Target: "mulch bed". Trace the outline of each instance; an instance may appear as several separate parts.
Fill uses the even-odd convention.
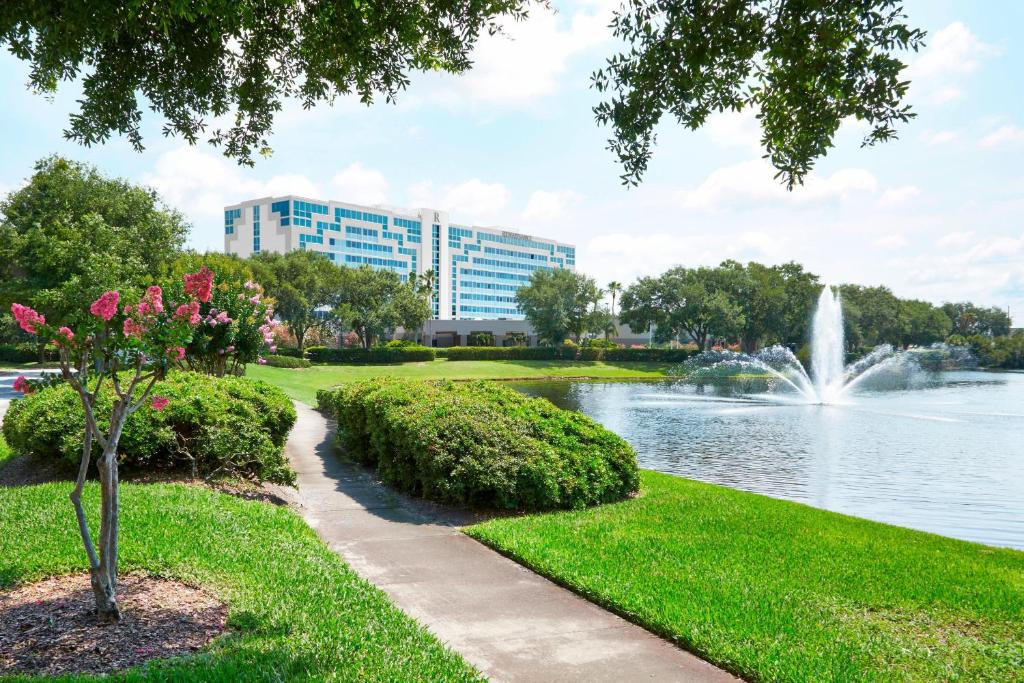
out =
[[[87,575],[74,575],[48,579],[0,593],[0,674],[29,674],[53,676],[76,673],[102,674],[142,664],[147,661],[191,654],[225,631],[227,606],[202,590],[174,581],[139,575],[120,576],[118,589],[122,621],[114,624],[100,623],[95,614],[93,593]]]

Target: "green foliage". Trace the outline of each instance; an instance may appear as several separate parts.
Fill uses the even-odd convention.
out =
[[[843,0],[827,3],[809,3],[796,0],[748,0],[720,3],[686,3],[675,0],[637,0],[619,8],[611,24],[614,36],[628,45],[628,50],[609,59],[592,77],[596,89],[609,97],[594,108],[598,123],[613,127],[609,147],[624,165],[623,183],[637,184],[645,171],[656,140],[655,128],[664,115],[671,115],[684,127],[698,130],[712,113],[753,109],[761,125],[763,149],[790,189],[801,183],[817,159],[828,151],[843,120],[851,117],[871,124],[862,144],[871,145],[897,137],[895,126],[915,116],[902,102],[909,83],[899,78],[905,66],[894,54],[922,46],[924,32],[907,27],[900,0]]]
[[[531,275],[529,283],[516,291],[515,300],[543,343],[559,344],[568,337],[578,339],[588,331],[603,332],[595,315],[602,295],[594,279],[573,271],[558,268],[554,269],[538,269]]]
[[[434,0],[412,3],[339,2],[313,3],[290,0],[244,3],[209,0],[144,4],[127,11],[122,0],[93,0],[50,7],[33,0],[8,0],[0,5],[0,42],[30,67],[28,86],[34,91],[53,95],[62,81],[81,78],[83,93],[65,136],[87,146],[104,142],[113,134],[125,135],[136,150],[142,150],[142,94],[147,106],[165,119],[164,135],[179,135],[192,145],[204,136],[227,155],[251,166],[253,153],[269,154],[268,139],[276,115],[290,98],[307,108],[348,95],[368,105],[378,98],[391,102],[408,86],[410,71],[445,71],[457,74],[469,69],[471,52],[481,33],[497,31],[502,21],[526,17],[525,0],[471,0],[456,3]]]
[[[851,350],[860,347],[872,347],[885,343],[896,346],[927,345],[944,340],[950,332],[952,323],[944,311],[925,301],[899,299],[886,287],[866,287],[858,285],[841,285],[838,289],[842,300],[847,343]]]
[[[463,383],[390,380],[354,383],[336,390],[318,392],[318,405],[336,416],[347,455],[375,467],[383,479],[400,490],[440,502],[519,510],[574,508],[622,499],[638,489],[638,474],[635,451],[624,441],[582,414],[560,410],[544,399],[530,399],[507,387],[485,382]]]
[[[99,680],[132,683],[202,682],[207,683],[250,683],[276,681],[427,681],[441,683],[478,683],[484,680],[472,667],[389,601],[386,595],[357,574],[290,508],[249,501],[196,486],[124,483],[120,492],[123,542],[119,557],[122,570],[177,580],[204,588],[228,605],[228,631],[194,656],[153,661],[142,667],[101,678],[94,676],[60,676],[61,683],[94,683]],[[80,571],[82,547],[68,520],[68,484],[58,483],[0,489],[0,592],[47,577]],[[87,483],[82,501],[91,517],[99,508],[99,485]]]
[[[387,364],[432,361],[435,357],[435,349],[420,346],[391,348],[380,346],[368,349],[360,348],[347,348],[335,349],[323,347],[310,347],[307,351],[308,359],[315,363],[358,364]]]
[[[119,457],[126,466],[150,470],[186,466],[200,475],[230,474],[281,483],[293,483],[294,475],[283,453],[284,442],[296,418],[294,408],[286,395],[275,387],[260,381],[237,377],[218,378],[190,372],[177,372],[156,383],[153,394],[168,397],[169,405],[162,410],[141,409],[128,417],[119,445]],[[33,393],[11,404],[3,422],[3,434],[12,448],[20,453],[65,459],[77,464],[81,457],[84,420],[80,399],[70,385],[63,384]],[[101,429],[106,429],[114,394],[108,383],[98,396],[96,413]]]
[[[390,270],[377,270],[365,264],[359,268],[341,268],[342,279],[333,314],[343,326],[356,332],[364,348],[369,349],[379,338],[400,326],[408,330],[420,329],[431,314],[430,302],[422,296],[415,283],[403,283],[398,274]]]
[[[1017,334],[994,337],[983,335],[975,335],[965,338],[961,337],[951,338],[950,343],[968,346],[977,357],[980,364],[990,368],[1013,369],[1024,369],[1024,334],[1018,332]]]
[[[44,361],[52,361],[56,359],[56,351],[51,347],[44,347],[40,348],[39,344],[31,343],[23,343],[19,344],[4,344],[0,345],[0,362],[4,362],[16,364],[21,364],[39,361],[41,353]]]
[[[124,295],[141,293],[141,288],[166,274],[171,261],[187,235],[188,227],[180,213],[166,208],[155,192],[119,179],[106,178],[93,167],[55,156],[39,161],[28,184],[10,194],[0,202],[0,311],[8,312],[14,301],[33,307],[51,320],[75,327],[89,315],[87,306],[106,290],[120,290]],[[0,8],[0,37],[3,33],[3,15],[11,10],[9,3]]]
[[[307,368],[311,366],[311,362],[306,359],[288,355],[269,354],[264,357],[265,364],[272,367],[289,368]]]
[[[612,350],[620,348],[620,345],[609,339],[596,337],[592,338],[585,338],[580,341],[579,347],[585,349],[595,349]]]
[[[505,335],[505,346],[526,346],[528,343],[528,335],[524,332],[510,332]]]
[[[975,544],[847,516],[781,500],[644,470],[642,495],[622,504],[579,511],[492,520],[467,530],[470,535],[584,595],[750,681],[1018,681],[1024,650],[1024,552]]]
[[[467,345],[473,347],[493,347],[495,344],[495,338],[493,332],[481,331],[476,331],[469,334],[467,338]]]
[[[694,355],[695,351],[689,349],[621,348],[604,340],[592,340],[594,343],[583,346],[570,345],[530,347],[451,347],[444,350],[445,357],[450,361],[471,361],[494,360],[525,361],[560,360],[569,361],[648,362],[671,363],[680,363]]]
[[[1002,336],[1010,334],[1011,319],[1008,313],[997,307],[986,308],[977,306],[969,302],[943,303],[942,309],[952,323],[952,333],[964,336],[981,335],[994,336]]]
[[[272,252],[257,254],[250,259],[256,280],[262,284],[266,292],[275,302],[276,315],[285,322],[295,336],[300,351],[304,348],[306,337],[311,330],[326,331],[330,322],[318,309],[332,306],[342,285],[343,274],[340,268],[332,263],[325,255],[317,252],[300,250],[281,254]]]

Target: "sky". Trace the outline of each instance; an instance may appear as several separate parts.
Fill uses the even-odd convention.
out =
[[[928,31],[925,50],[908,56],[909,100],[918,117],[899,129],[900,140],[862,149],[863,124],[845,123],[833,148],[801,187],[787,193],[761,158],[757,122],[750,113],[715,115],[696,133],[666,120],[644,181],[637,189],[622,186],[616,158],[605,148],[609,130],[596,125],[592,110],[600,95],[590,88],[590,75],[617,47],[607,26],[615,0],[554,1],[554,12],[537,6],[527,21],[510,26],[504,36],[483,38],[473,53],[475,67],[465,75],[416,74],[396,106],[382,102],[368,107],[348,99],[307,111],[290,102],[279,117],[270,141],[274,154],[249,169],[221,156],[217,148],[161,136],[161,120],[151,113],[144,118],[145,151],[137,154],[123,138],[89,149],[62,139],[80,92],[77,83],[66,83],[54,98],[43,98],[26,90],[27,67],[5,51],[0,57],[0,130],[0,195],[22,185],[36,160],[57,153],[96,165],[105,173],[154,187],[193,224],[188,244],[203,251],[223,249],[223,206],[253,197],[288,194],[399,207],[448,209],[454,222],[504,227],[577,244],[577,267],[604,284],[614,279],[625,284],[676,265],[713,265],[725,259],[779,263],[795,260],[831,283],[887,284],[898,296],[940,301],[965,300],[1009,309],[1017,326],[1024,324],[1024,37],[1024,4],[1013,0],[907,0],[910,24]]]

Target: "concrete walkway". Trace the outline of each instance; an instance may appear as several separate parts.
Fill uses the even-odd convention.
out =
[[[410,614],[494,681],[564,682],[639,681],[737,681],[734,677],[543,578],[460,533],[458,525],[470,520],[408,500],[379,484],[362,468],[341,461],[331,453],[332,425],[319,413],[297,402],[298,421],[287,442],[288,455],[298,474],[300,511],[330,547],[341,554],[354,570],[389,594],[398,607]]]

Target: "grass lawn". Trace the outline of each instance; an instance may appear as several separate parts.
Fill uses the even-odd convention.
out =
[[[1,470],[6,463],[6,461],[13,457],[13,453],[1,434],[0,435],[0,468]]]
[[[300,517],[286,509],[183,485],[121,485],[121,571],[143,571],[208,587],[229,605],[229,634],[195,657],[152,664],[106,680],[141,681],[477,681],[483,677],[390,603],[384,594],[354,574],[336,554],[330,551]],[[0,589],[50,576],[83,571],[85,559],[67,496],[70,483],[0,489]],[[98,505],[98,488],[90,483],[85,496],[93,516]]]
[[[469,534],[565,585],[749,679],[769,681],[950,680],[1024,681],[1024,553],[973,544],[810,508],[806,506],[652,472],[643,471],[643,496],[626,502],[578,511],[493,520],[468,529]]]
[[[608,363],[600,361],[453,361],[438,359],[433,361],[388,365],[319,365],[302,369],[293,369],[251,365],[247,369],[247,376],[265,380],[280,387],[294,399],[314,406],[316,390],[329,388],[347,382],[384,376],[391,377],[433,379],[535,379],[547,378],[654,379],[665,377],[678,364],[631,362]]]

